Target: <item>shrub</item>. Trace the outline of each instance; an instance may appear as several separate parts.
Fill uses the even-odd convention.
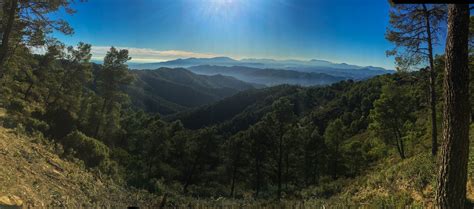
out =
[[[98,166],[102,163],[109,158],[109,148],[104,144],[96,139],[87,136],[80,132],[76,130],[67,135],[63,140],[63,145],[66,150],[74,150],[75,153],[74,156],[84,161],[85,165],[89,167],[94,167]]]
[[[19,99],[13,99],[9,101],[6,107],[8,114],[0,119],[0,125],[1,125],[7,128],[16,129],[22,130],[22,133],[30,135],[38,131],[43,133],[50,128],[48,123],[40,119],[33,117],[28,110],[32,108],[28,106],[28,103],[23,100]]]

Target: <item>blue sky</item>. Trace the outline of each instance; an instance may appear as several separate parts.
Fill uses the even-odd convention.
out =
[[[74,45],[81,41],[92,44],[94,48],[94,58],[100,58],[110,46],[128,48],[134,62],[150,62],[189,57],[227,56],[238,59],[244,58],[307,59],[322,59],[335,62],[342,62],[366,66],[371,65],[394,69],[393,58],[385,57],[385,51],[392,48],[391,44],[383,38],[388,22],[389,3],[384,0],[185,0],[90,0],[86,2],[73,4],[78,13],[70,16],[60,13],[55,15],[61,16],[68,21],[75,30],[74,36],[54,35],[67,44]]]

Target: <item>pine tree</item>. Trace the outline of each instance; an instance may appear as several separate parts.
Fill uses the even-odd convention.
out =
[[[329,124],[325,131],[324,135],[325,143],[328,148],[329,154],[329,158],[331,162],[330,164],[332,168],[332,175],[333,179],[336,179],[338,174],[341,160],[342,153],[341,152],[341,145],[342,143],[345,139],[345,129],[346,129],[341,119],[337,119],[329,123]]]
[[[95,138],[106,138],[110,139],[119,128],[119,122],[120,112],[122,104],[128,101],[128,95],[124,92],[123,88],[131,83],[134,78],[129,72],[126,62],[131,59],[128,55],[128,50],[118,50],[112,46],[110,50],[106,55],[104,59],[104,63],[102,67],[98,69],[96,81],[98,95],[100,95],[102,100],[97,113],[96,125],[94,131]]]
[[[51,38],[47,36],[54,31],[57,31],[69,35],[73,33],[73,30],[65,20],[61,19],[55,19],[49,14],[56,11],[63,9],[69,14],[73,14],[75,11],[70,7],[71,1],[69,0],[41,1],[31,1],[9,0],[5,0],[2,10],[0,33],[1,34],[0,53],[0,78],[2,78],[4,74],[6,66],[4,65],[8,57],[15,53],[13,49],[20,43],[29,46],[44,46]]]
[[[393,6],[390,12],[390,26],[387,31],[386,35],[386,39],[392,42],[396,45],[395,50],[387,51],[387,55],[391,55],[396,56],[396,61],[399,69],[405,70],[418,65],[427,59],[429,66],[429,75],[430,105],[431,115],[432,155],[435,156],[438,148],[437,138],[436,95],[436,78],[434,62],[433,46],[437,43],[441,26],[445,19],[446,10],[444,5],[409,4],[409,5],[398,4]]]
[[[371,127],[382,140],[387,144],[395,146],[402,160],[406,157],[406,152],[404,138],[409,126],[408,125],[413,123],[414,119],[412,114],[413,106],[414,106],[413,97],[409,95],[407,89],[399,86],[393,81],[388,81],[386,85],[382,89],[382,93],[379,99],[374,102],[374,108],[369,115],[372,119]]]

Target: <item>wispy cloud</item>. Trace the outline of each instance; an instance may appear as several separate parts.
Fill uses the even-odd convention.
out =
[[[219,55],[208,53],[202,53],[186,51],[174,50],[163,50],[163,51],[146,48],[122,47],[115,47],[118,49],[127,49],[129,52],[129,56],[132,57],[132,62],[140,62],[144,63],[149,62],[157,62],[164,61],[181,58],[188,58],[192,57],[201,58],[208,58],[220,56]],[[92,46],[92,51],[91,51],[94,60],[102,60],[106,54],[110,47],[106,46]]]

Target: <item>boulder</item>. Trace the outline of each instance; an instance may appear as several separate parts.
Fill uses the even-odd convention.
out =
[[[22,208],[23,202],[18,196],[12,195],[7,195],[5,196],[0,196],[0,208],[11,209],[18,209]]]

